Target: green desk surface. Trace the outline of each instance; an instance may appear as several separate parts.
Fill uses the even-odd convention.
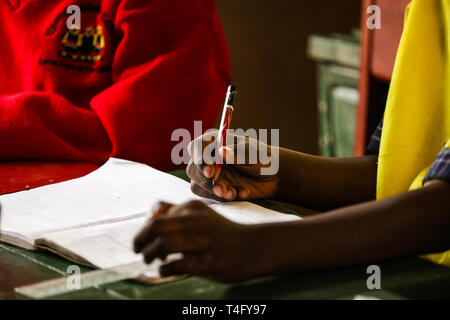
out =
[[[450,299],[450,268],[441,267],[415,257],[402,259],[378,263],[381,269],[381,290],[368,290],[366,284],[368,276],[366,270],[368,265],[363,265],[331,270],[303,273],[279,277],[270,277],[232,285],[221,284],[198,278],[192,277],[169,283],[149,286],[131,281],[124,281],[106,286],[101,289],[90,289],[56,297],[58,299],[212,299],[352,299],[356,295],[363,295],[385,299]],[[14,292],[15,287],[21,286],[59,277],[66,274],[66,270],[71,263],[53,254],[46,252],[31,252],[15,247],[0,243],[0,299],[21,299]],[[269,203],[259,203],[274,208]],[[176,173],[177,176],[183,177],[183,173]],[[82,268],[84,273],[89,268]]]

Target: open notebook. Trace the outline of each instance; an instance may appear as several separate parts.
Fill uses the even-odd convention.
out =
[[[76,263],[99,268],[110,268],[139,261],[143,258],[132,251],[132,242],[135,235],[145,224],[150,208],[159,200],[177,204],[193,199],[200,199],[191,193],[189,183],[140,163],[112,158],[97,170],[84,177],[31,190],[0,196],[2,212],[0,240],[29,250],[44,249],[50,250]],[[247,224],[298,220],[297,216],[280,213],[246,202],[220,203],[211,201],[211,207],[230,220]]]

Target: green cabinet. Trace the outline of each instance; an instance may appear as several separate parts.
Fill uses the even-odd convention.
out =
[[[317,62],[317,88],[319,123],[319,147],[321,155],[333,157],[344,157],[353,156],[357,105],[359,96],[358,92],[359,72],[360,61],[359,56],[359,33],[355,31],[350,35],[336,35],[327,36],[311,35],[308,41],[308,55]]]

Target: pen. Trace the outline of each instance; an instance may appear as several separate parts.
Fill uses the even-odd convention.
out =
[[[237,93],[236,87],[233,85],[229,85],[226,96],[220,125],[217,140],[215,152],[215,164],[216,170],[215,174],[213,178],[213,186],[217,181],[221,173],[222,165],[221,158],[218,153],[220,148],[226,145],[226,141],[227,131],[230,128],[232,116],[234,111],[235,102]]]

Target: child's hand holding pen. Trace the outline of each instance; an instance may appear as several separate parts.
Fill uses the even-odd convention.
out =
[[[258,143],[261,148],[261,142],[241,136],[231,135],[228,136],[229,145],[219,148],[218,156],[222,159],[224,164],[220,169],[220,174],[217,175],[218,169],[214,163],[213,159],[207,158],[207,152],[203,152],[209,145],[215,142],[210,141],[212,137],[216,136],[217,132],[211,132],[200,137],[192,142],[189,148],[191,156],[191,160],[187,168],[187,173],[191,181],[191,187],[193,192],[201,197],[210,198],[223,201],[244,200],[268,198],[272,198],[276,192],[279,179],[279,175],[261,175],[261,168],[266,166],[260,163],[253,164],[249,164],[249,154],[257,154]],[[245,150],[244,164],[238,164],[240,150]],[[213,179],[216,175],[217,179],[213,184]],[[271,146],[265,146],[270,150]],[[201,158],[201,162],[196,160]]]
[[[272,147],[261,142],[247,137],[229,134],[226,129],[229,129],[236,95],[235,87],[230,85],[227,95],[219,131],[211,131],[191,142],[188,148],[191,159],[187,169],[187,173],[191,180],[192,191],[199,196],[223,201],[244,200],[272,197],[276,191],[279,179],[278,174],[270,175],[261,175],[261,169],[268,166],[261,163],[259,157],[259,148],[266,148],[266,153],[270,158]],[[215,157],[211,155],[211,150],[215,150]]]

